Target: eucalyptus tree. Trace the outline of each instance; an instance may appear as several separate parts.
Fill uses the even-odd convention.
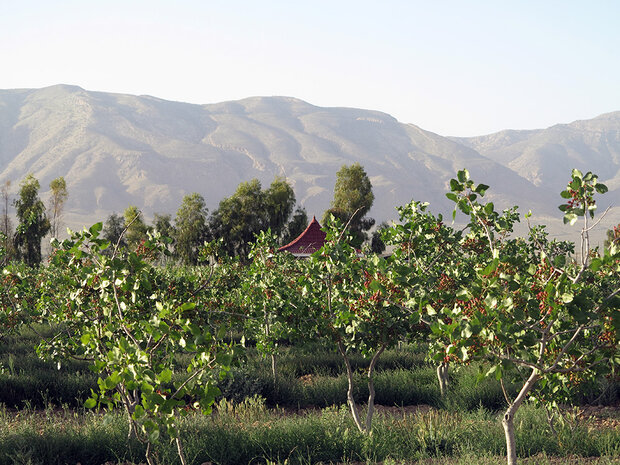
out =
[[[209,237],[207,218],[208,211],[206,207],[204,198],[199,193],[192,193],[184,197],[175,219],[175,226],[173,237],[175,242],[174,247],[177,257],[185,264],[189,264],[194,265],[198,263],[199,249]]]
[[[46,214],[45,206],[38,196],[38,192],[40,187],[39,181],[30,174],[20,183],[20,188],[18,196],[14,201],[17,216],[19,223],[14,238],[14,244],[18,260],[21,259],[30,266],[37,266],[41,261],[41,240],[50,231],[50,223]]]
[[[357,247],[367,239],[367,232],[375,223],[374,219],[365,216],[370,210],[374,201],[371,182],[363,167],[358,162],[348,166],[344,164],[338,172],[334,189],[334,195],[330,209],[325,212],[323,219],[323,225],[327,222],[331,215],[339,219],[342,223],[346,224],[355,241]]]
[[[108,254],[112,253],[116,248],[124,249],[127,245],[124,234],[124,218],[114,212],[108,216],[105,222],[101,234],[102,238],[108,241],[112,245],[103,251],[103,253]]]
[[[297,207],[293,213],[291,218],[280,236],[279,245],[285,245],[296,239],[306,228],[309,222],[306,210],[302,207]]]
[[[230,256],[238,255],[243,261],[247,259],[256,235],[271,228],[272,233],[278,237],[282,237],[285,233],[295,204],[295,196],[290,184],[281,178],[276,178],[267,190],[263,190],[259,179],[240,183],[232,196],[222,200],[210,219],[209,224],[212,236],[223,240],[223,247]]]
[[[137,206],[131,205],[125,209],[123,216],[124,220],[123,228],[125,231],[124,236],[126,240],[128,247],[134,250],[138,248],[140,244],[144,242],[147,238],[147,233],[150,229],[146,224],[142,213]]]
[[[276,177],[269,187],[263,192],[266,218],[266,223],[272,234],[280,240],[286,232],[289,222],[295,206],[296,200],[294,192],[290,184],[284,178]]]

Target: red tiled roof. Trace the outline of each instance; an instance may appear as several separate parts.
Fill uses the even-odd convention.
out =
[[[286,251],[296,254],[311,254],[320,249],[324,244],[326,236],[325,232],[321,231],[321,227],[314,216],[307,228],[294,240],[288,244],[283,246],[278,249],[279,252]]]

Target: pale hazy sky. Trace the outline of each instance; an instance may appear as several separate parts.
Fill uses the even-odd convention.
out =
[[[211,103],[260,95],[284,95],[300,98],[318,106],[346,106],[385,111],[400,120],[445,135],[480,135],[503,129],[539,128],[620,110],[620,1],[558,1],[447,1],[439,0],[415,1],[330,1],[132,0],[0,0],[0,89],[35,88],[61,83],[78,85],[89,90],[152,95],[160,98],[196,103]]]

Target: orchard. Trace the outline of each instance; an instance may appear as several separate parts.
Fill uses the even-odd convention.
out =
[[[174,445],[180,464],[192,463],[185,452],[181,423],[187,415],[209,414],[225,393],[218,387],[233,374],[243,372],[253,351],[270,359],[272,390],[288,379],[280,370],[282,354],[292,348],[319,345],[340,358],[346,380],[346,403],[357,434],[372,445],[375,400],[381,393],[375,382],[382,355],[404,344],[423,348],[436,371],[441,399],[449,398],[453,376],[471,364],[481,368],[480,376],[496,379],[506,399],[502,422],[508,465],[517,463],[515,416],[523,405],[531,402],[552,411],[571,402],[576,388],[595,379],[618,384],[618,331],[620,327],[620,244],[612,240],[604,249],[592,248],[590,232],[596,225],[596,196],[608,190],[594,174],[573,170],[560,207],[567,227],[581,226],[579,245],[550,239],[543,226],[531,226],[527,237],[515,237],[513,226],[522,219],[515,207],[500,212],[484,198],[489,186],[475,183],[465,169],[452,178],[447,196],[455,205],[453,219],[464,218],[464,228],[456,229],[417,200],[398,209],[399,220],[383,230],[383,240],[393,251],[387,258],[362,251],[347,225],[332,217],[326,226],[327,238],[323,247],[305,260],[297,260],[287,253],[277,253],[276,236],[262,231],[244,261],[229,258],[212,242],[197,249],[198,267],[161,266],[170,241],[154,232],[133,251],[120,247],[126,229],[114,244],[101,237],[101,223],[55,243],[47,265],[35,268],[13,263],[4,266],[0,283],[0,325],[3,336],[46,325],[52,336],[43,336],[37,349],[40,357],[61,366],[74,359],[87,363],[98,379],[83,406],[94,411],[124,411],[130,441],[136,439],[144,444],[147,463],[158,463],[157,449],[163,441]],[[368,396],[364,406],[358,393],[363,383]]]

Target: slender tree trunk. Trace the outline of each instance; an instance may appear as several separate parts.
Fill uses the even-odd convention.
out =
[[[442,362],[442,363],[438,365],[436,370],[439,383],[441,397],[444,397],[447,393],[449,382],[448,369],[448,365],[446,362]]]
[[[354,397],[353,373],[350,362],[346,354],[343,344],[340,341],[338,344],[338,348],[344,360],[346,368],[348,382],[348,386],[347,397],[348,403],[351,410],[354,421],[360,432],[365,432],[365,429],[360,417]]]
[[[277,385],[277,366],[276,355],[273,351],[270,356],[271,358],[271,362],[272,380],[275,388]],[[268,339],[270,336],[270,324],[269,315],[266,306],[264,308],[264,312],[265,334]]]
[[[180,459],[182,465],[187,465],[187,462],[184,453],[181,441],[177,431],[177,436],[175,439],[178,455]]]
[[[373,374],[374,376],[374,370],[379,357],[385,349],[385,345],[383,345],[375,354],[372,359],[367,373],[368,381],[369,396],[368,400],[366,422],[366,430],[369,434],[371,432],[372,424],[372,420],[374,412],[374,400],[375,396],[374,381]]]
[[[154,460],[151,448],[151,442],[149,441],[147,441],[147,446],[145,456],[148,465],[156,465]]]
[[[272,375],[274,386],[275,388],[277,385],[277,379],[278,375],[277,366],[277,357],[275,353],[271,353],[271,365]]]
[[[508,408],[503,416],[502,423],[504,429],[507,449],[507,465],[517,465],[516,447],[514,425],[514,417],[517,411],[533,387],[540,377],[537,370],[533,369],[532,372],[512,404]]]

